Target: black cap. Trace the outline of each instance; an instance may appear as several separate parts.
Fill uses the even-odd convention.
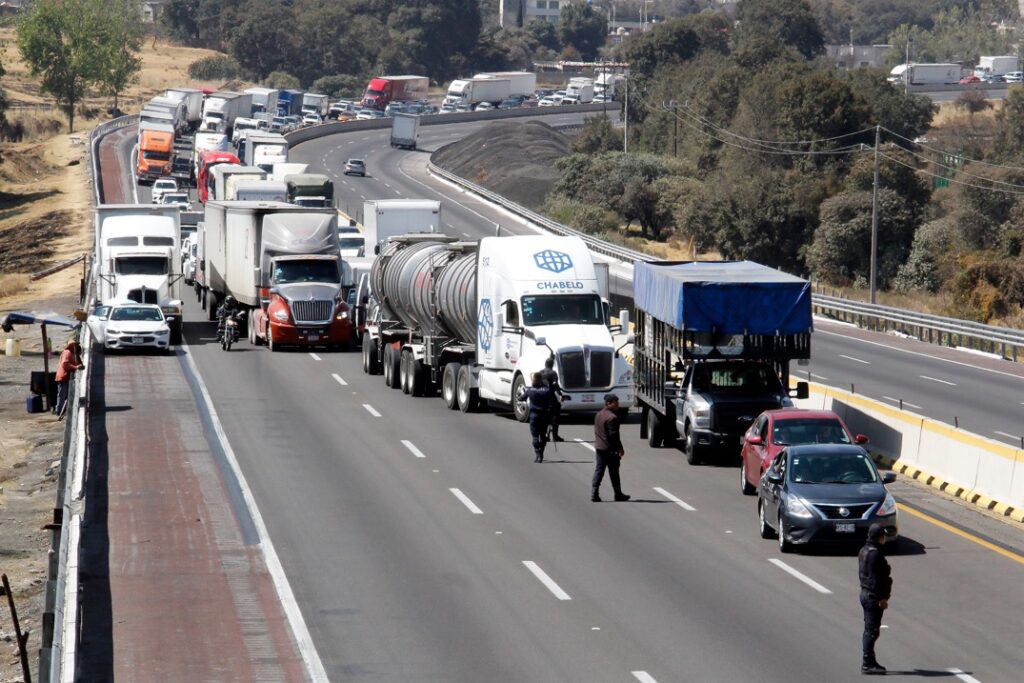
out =
[[[607,405],[618,401],[619,400],[618,396],[612,393],[604,395],[604,403]]]
[[[867,537],[871,540],[876,540],[881,537],[885,535],[885,528],[881,524],[872,524],[869,528]]]

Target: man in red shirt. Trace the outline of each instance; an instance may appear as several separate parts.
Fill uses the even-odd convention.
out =
[[[56,403],[53,411],[58,415],[59,419],[63,419],[69,392],[69,385],[75,371],[85,367],[80,361],[80,350],[77,341],[71,339],[60,355],[56,372],[56,379],[58,387]]]

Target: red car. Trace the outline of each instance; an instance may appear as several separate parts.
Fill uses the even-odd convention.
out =
[[[959,84],[972,84],[981,82],[982,79],[980,77],[973,75],[969,75],[964,77],[959,80]]]
[[[868,438],[861,434],[853,436],[849,429],[838,415],[829,410],[807,410],[788,408],[766,411],[756,418],[745,434],[741,454],[741,490],[744,495],[754,495],[761,477],[784,447],[792,445],[811,444],[863,444],[868,442]]]

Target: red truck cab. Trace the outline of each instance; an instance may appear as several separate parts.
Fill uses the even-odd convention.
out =
[[[241,162],[235,154],[229,152],[219,151],[205,151],[200,153],[199,171],[197,178],[197,189],[200,203],[205,204],[209,197],[213,181],[213,176],[209,171],[215,166],[222,164],[235,164],[240,166]]]

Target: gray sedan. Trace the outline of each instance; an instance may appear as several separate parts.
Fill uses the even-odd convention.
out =
[[[890,540],[898,537],[897,502],[884,486],[896,478],[892,473],[880,474],[866,451],[858,445],[814,444],[789,447],[780,452],[762,478],[758,490],[758,519],[760,535],[764,538],[777,537],[781,552],[790,552],[796,544],[827,542],[863,542],[871,523],[883,525]]]

